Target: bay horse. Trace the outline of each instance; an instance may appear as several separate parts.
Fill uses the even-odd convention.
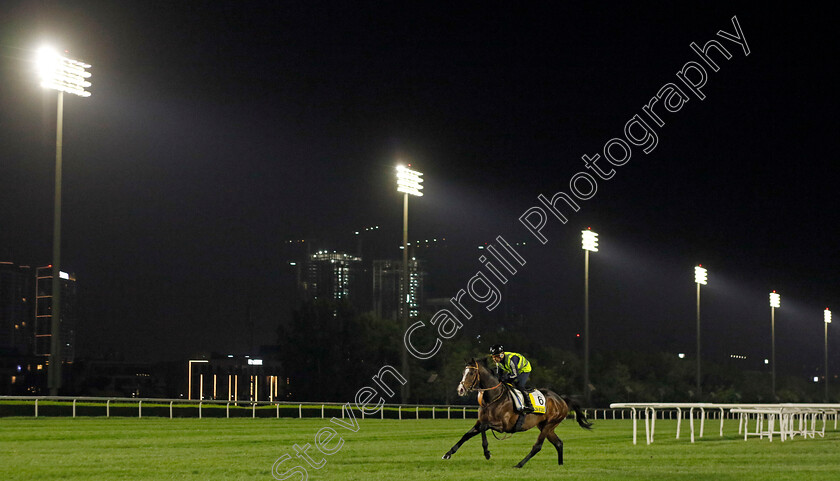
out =
[[[451,448],[443,455],[443,459],[448,459],[468,440],[478,434],[482,435],[482,445],[485,458],[490,459],[486,431],[491,430],[504,433],[514,433],[520,415],[515,410],[509,392],[511,388],[504,384],[483,364],[471,358],[466,364],[462,379],[458,386],[458,396],[465,396],[472,391],[479,391],[478,397],[479,407],[477,423]],[[521,468],[532,457],[539,452],[545,439],[549,440],[557,450],[559,466],[563,464],[563,443],[553,430],[565,419],[572,409],[575,413],[577,422],[582,428],[591,429],[591,423],[587,421],[578,403],[568,397],[559,395],[548,389],[540,389],[546,399],[546,414],[527,414],[518,431],[526,431],[536,426],[540,429],[539,436],[527,456],[513,467]]]

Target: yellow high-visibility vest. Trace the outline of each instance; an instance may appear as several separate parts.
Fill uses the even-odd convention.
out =
[[[519,360],[516,366],[518,373],[526,373],[531,371],[531,366],[529,361],[522,355],[518,353],[514,352],[505,352],[505,355],[503,359],[501,364],[497,364],[502,370],[508,373],[512,373],[512,369],[510,365],[511,359],[513,356],[517,356]]]

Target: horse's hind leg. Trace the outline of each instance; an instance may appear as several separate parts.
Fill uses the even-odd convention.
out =
[[[559,438],[556,433],[552,431],[552,432],[548,434],[547,439],[553,444],[557,451],[558,455],[558,464],[563,466],[563,442]]]
[[[523,467],[526,462],[541,450],[544,441],[546,437],[546,429],[542,429],[540,433],[536,442],[527,456],[516,465],[513,467],[519,468]]]
[[[488,448],[488,442],[486,434],[486,430],[482,430],[481,432],[482,440],[482,445],[484,453],[485,458],[489,460],[491,456],[491,454]]]
[[[450,459],[453,454],[459,449],[461,445],[471,438],[480,433],[483,434],[486,429],[480,422],[476,422],[476,424],[466,433],[462,437],[454,446],[442,456],[442,459]],[[486,447],[485,450],[486,453]]]

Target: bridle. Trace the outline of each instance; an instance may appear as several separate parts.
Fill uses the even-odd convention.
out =
[[[480,381],[480,373],[476,372],[472,383],[469,387],[463,384],[465,389],[469,392],[472,391],[479,391],[481,392],[493,390],[499,388],[502,384],[501,380],[496,386],[489,388],[481,388],[477,386]],[[475,366],[467,365],[466,368],[477,371],[479,370],[477,361]]]

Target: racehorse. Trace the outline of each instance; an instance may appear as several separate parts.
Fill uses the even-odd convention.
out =
[[[465,396],[472,391],[479,391],[478,397],[479,407],[477,423],[451,448],[443,455],[443,459],[448,459],[468,440],[478,434],[482,435],[482,445],[485,458],[490,460],[490,454],[486,433],[488,429],[498,432],[513,433],[517,425],[517,421],[521,415],[515,412],[513,401],[508,393],[511,388],[504,384],[483,364],[471,358],[466,364],[462,379],[458,386],[458,395]],[[563,443],[553,430],[565,419],[572,409],[575,413],[577,422],[582,428],[591,429],[591,423],[587,421],[578,403],[568,397],[559,395],[548,389],[540,389],[546,397],[546,414],[527,414],[518,431],[526,431],[536,426],[540,432],[536,442],[526,457],[514,466],[520,468],[532,457],[539,452],[545,439],[549,440],[557,450],[559,466],[563,464]]]

